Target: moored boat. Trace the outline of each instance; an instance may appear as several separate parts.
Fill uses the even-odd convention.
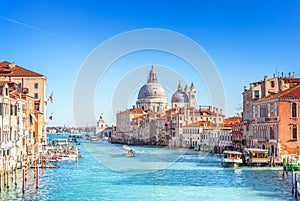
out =
[[[233,151],[225,151],[223,152],[222,165],[225,167],[237,167],[243,164],[242,157],[241,159],[242,154],[241,152]]]
[[[51,162],[57,161],[61,161],[62,159],[62,157],[54,155],[55,156],[51,156],[49,159],[49,161],[53,161]]]
[[[259,149],[247,149],[247,151],[245,155],[245,163],[246,165],[255,166],[264,166],[269,164],[268,151],[269,150]]]
[[[74,154],[70,155],[61,155],[60,158],[61,156],[61,161],[71,161],[76,159],[76,155],[72,155]]]
[[[290,154],[288,159],[286,158],[285,158],[283,163],[285,168],[287,163],[288,163],[288,169],[290,172],[293,168],[295,171],[299,171],[300,169],[300,163],[299,156],[294,154]]]

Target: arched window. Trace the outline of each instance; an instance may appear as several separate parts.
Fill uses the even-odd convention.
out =
[[[297,126],[298,125],[292,125],[292,139],[298,139]]]
[[[297,116],[297,104],[296,103],[292,103],[292,118],[296,118]]]

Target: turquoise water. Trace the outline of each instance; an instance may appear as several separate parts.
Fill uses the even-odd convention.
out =
[[[272,168],[268,167],[260,168],[254,168],[242,167],[238,169],[224,169],[221,165],[221,158],[216,155],[207,155],[196,151],[163,149],[156,147],[132,147],[137,153],[136,157],[130,158],[123,154],[127,151],[123,149],[121,145],[113,145],[101,142],[85,142],[80,145],[80,151],[83,156],[78,163],[74,162],[60,162],[60,168],[40,171],[39,186],[37,191],[35,187],[35,181],[33,178],[33,170],[29,170],[29,179],[24,197],[21,192],[20,170],[18,174],[17,188],[11,183],[9,189],[2,189],[0,196],[0,200],[121,200],[252,200],[294,200],[291,193],[291,180],[290,175],[283,178],[281,168]],[[107,161],[110,157],[112,162]]]

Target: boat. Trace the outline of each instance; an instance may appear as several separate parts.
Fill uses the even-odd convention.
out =
[[[76,155],[61,155],[60,158],[61,156],[61,161],[71,161],[76,159]]]
[[[100,141],[100,138],[97,136],[91,136],[90,139],[92,141]]]
[[[129,150],[126,154],[126,156],[130,157],[134,157],[135,156],[135,152],[133,150]]]
[[[247,151],[245,151],[245,159],[244,163],[247,165],[252,166],[264,166],[269,164],[268,151],[269,150],[259,149],[254,149],[250,148],[252,149],[247,149]]]
[[[30,166],[30,168],[53,168],[51,169],[55,168],[59,168],[61,166],[55,165],[47,165],[41,166],[43,165],[39,165],[35,166]]]
[[[80,145],[80,143],[78,139],[79,138],[71,137],[69,139],[70,142],[76,144],[76,145]]]
[[[241,152],[233,151],[224,151],[223,154],[222,163],[223,167],[237,167],[243,164],[242,157],[241,159],[242,154]]]
[[[52,141],[52,145],[57,146],[64,146],[68,145],[68,140],[63,138],[56,138],[58,139],[53,139]]]
[[[127,145],[123,145],[122,148],[125,149],[129,150],[131,148]]]
[[[62,157],[54,155],[55,156],[51,156],[49,159],[49,161],[53,162],[57,161],[61,161],[62,159]]]
[[[291,171],[293,169],[296,171],[300,170],[300,162],[299,157],[296,156],[298,155],[292,154],[290,155],[289,155],[288,159],[284,158],[284,168],[286,167],[286,163],[288,163],[288,171]]]
[[[68,136],[71,138],[81,138],[82,136],[82,134],[73,133]]]

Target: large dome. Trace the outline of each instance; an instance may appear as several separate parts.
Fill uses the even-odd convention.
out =
[[[162,86],[158,83],[146,83],[146,84],[142,86],[140,90],[138,95],[138,99],[152,98],[157,97],[166,98],[166,94],[165,91]]]
[[[140,90],[138,95],[138,99],[136,103],[136,106],[143,109],[144,110],[150,110],[156,112],[163,112],[167,109],[168,103],[166,96],[165,90],[163,88],[158,82],[157,78],[156,77],[156,73],[153,67],[153,65],[151,70],[150,70],[148,79],[146,84],[142,86]]]

